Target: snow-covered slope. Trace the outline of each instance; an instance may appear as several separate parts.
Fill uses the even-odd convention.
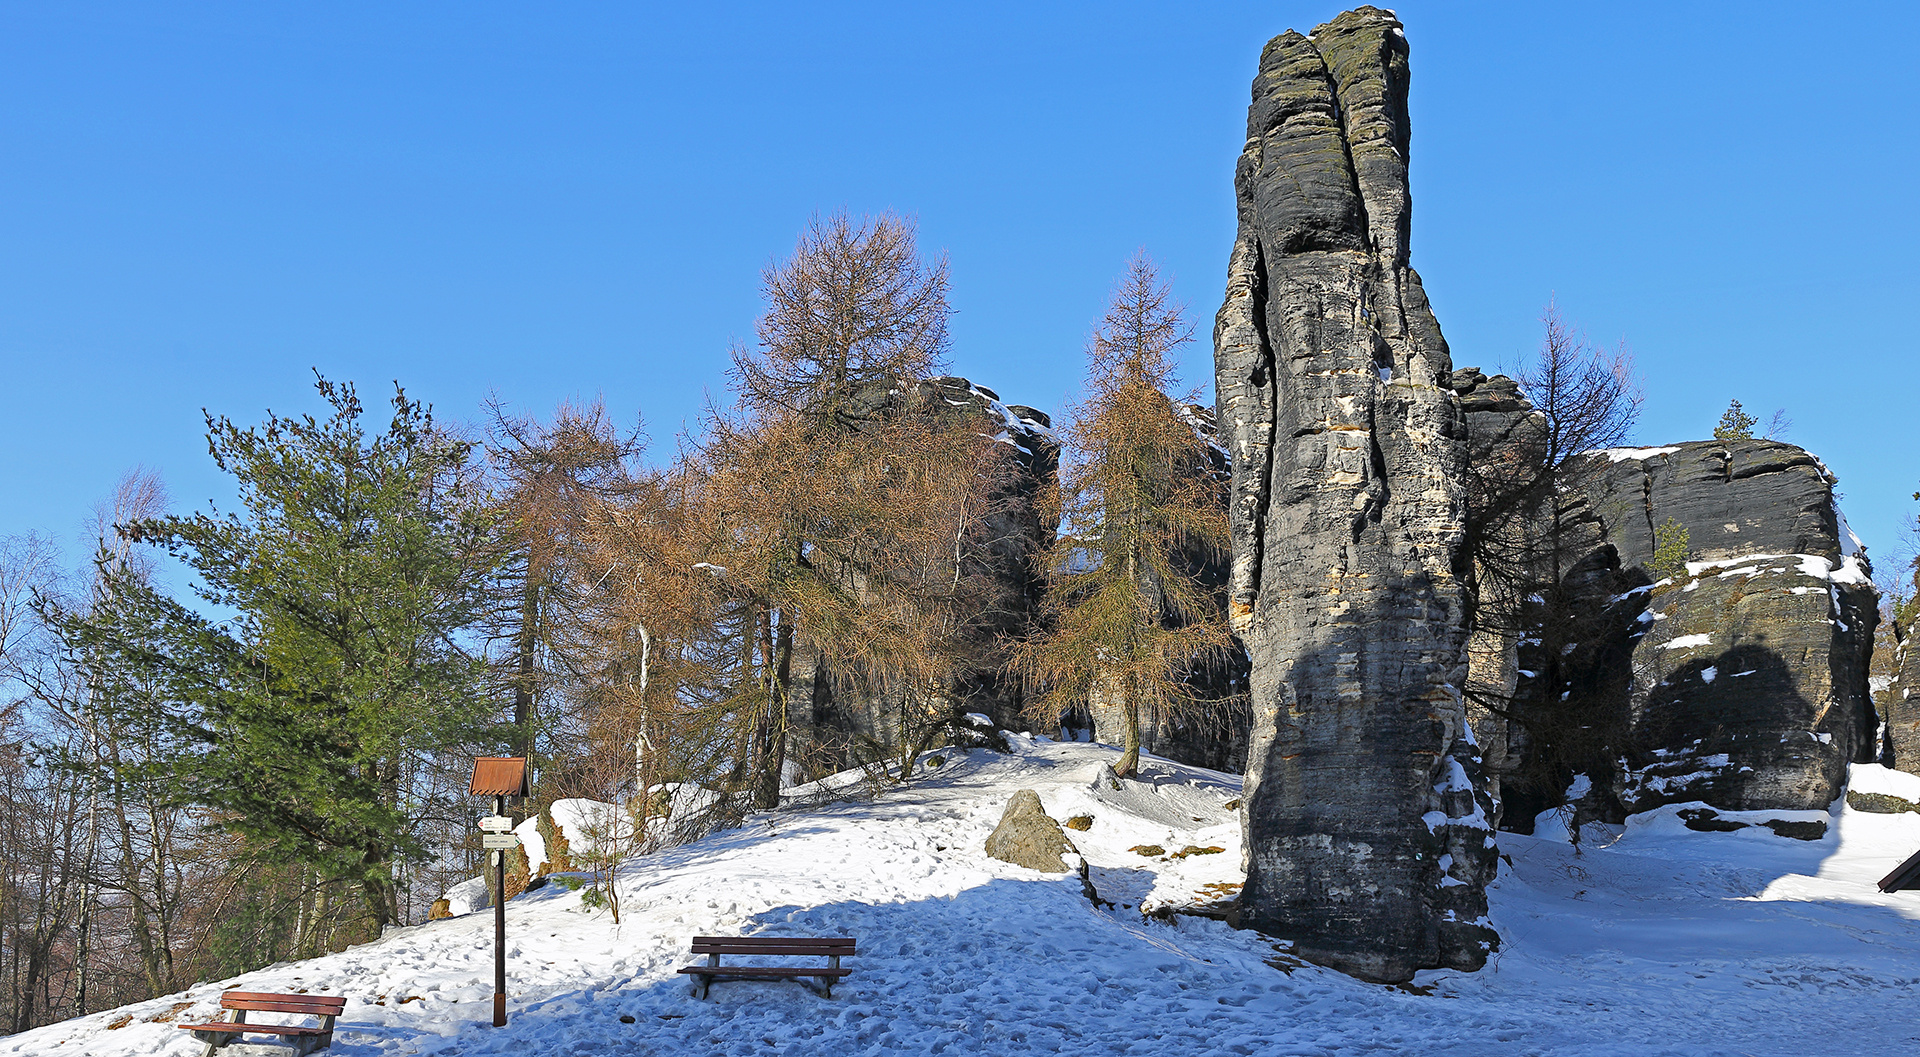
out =
[[[1139,908],[1213,900],[1240,878],[1235,777],[1153,760],[1144,781],[1111,787],[1112,748],[1015,738],[1015,755],[965,754],[886,797],[757,815],[745,827],[627,865],[622,878],[623,924],[582,906],[579,894],[551,884],[509,904],[511,1025],[490,1027],[491,914],[482,913],[394,931],[380,941],[310,962],[280,965],[164,998],[0,1039],[0,1054],[194,1055],[199,1047],[171,1022],[212,1015],[225,987],[346,995],[335,1054],[1030,1054],[1893,1054],[1920,1046],[1920,894],[1881,896],[1872,883],[1920,845],[1920,816],[1842,812],[1826,840],[1800,843],[1762,831],[1687,832],[1668,808],[1638,818],[1616,839],[1590,830],[1584,855],[1559,842],[1502,834],[1503,865],[1492,912],[1508,946],[1483,973],[1425,972],[1411,988],[1373,986],[1288,958],[1284,946],[1205,918],[1146,919]],[[830,1001],[794,982],[718,984],[703,1002],[673,970],[689,963],[688,937],[712,934],[854,935],[861,951]],[[1033,787],[1055,818],[1092,815],[1091,829],[1073,833],[1110,908],[1090,906],[1077,879],[1046,876],[986,858],[981,847],[1012,791]]]

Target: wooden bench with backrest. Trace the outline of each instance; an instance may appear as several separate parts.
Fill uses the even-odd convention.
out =
[[[304,994],[289,994],[228,991],[221,996],[221,1007],[232,1012],[232,1020],[223,1022],[178,1025],[181,1029],[191,1031],[196,1039],[207,1044],[206,1054],[210,1056],[245,1033],[277,1035],[285,1038],[296,1056],[331,1047],[335,1019],[344,1009],[346,998]],[[265,1012],[306,1015],[321,1018],[320,1026],[268,1024],[249,1022],[246,1018],[248,1012]]]
[[[728,980],[753,980],[817,978],[830,999],[834,981],[851,973],[851,969],[841,967],[839,959],[856,954],[854,938],[742,937],[701,937],[692,939],[692,954],[709,956],[707,965],[682,968],[678,973],[696,976],[701,982],[700,997],[705,998],[713,982]],[[781,956],[813,956],[827,958],[827,966],[721,965],[722,955],[736,957]]]

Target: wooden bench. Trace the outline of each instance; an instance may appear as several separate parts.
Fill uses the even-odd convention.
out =
[[[840,958],[855,955],[855,939],[849,938],[743,937],[695,937],[692,942],[692,954],[709,956],[707,965],[682,968],[678,973],[696,976],[701,982],[699,996],[705,999],[712,983],[718,980],[757,980],[813,977],[820,981],[828,998],[835,980],[850,974],[852,970],[840,967]],[[827,958],[827,966],[806,966],[722,965],[720,959],[724,956],[813,956]]]
[[[301,994],[288,994],[229,991],[220,996],[222,1009],[232,1011],[231,1021],[177,1025],[181,1029],[191,1031],[196,1039],[207,1044],[205,1053],[208,1057],[246,1033],[277,1035],[286,1038],[296,1057],[331,1046],[335,1019],[344,1009],[346,998]],[[320,1026],[265,1024],[248,1022],[245,1017],[249,1011],[297,1014],[320,1017]]]

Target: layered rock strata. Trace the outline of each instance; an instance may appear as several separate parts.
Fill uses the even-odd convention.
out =
[[[1244,802],[1248,878],[1236,914],[1240,924],[1294,940],[1297,953],[1367,979],[1398,982],[1424,966],[1479,967],[1497,938],[1485,922],[1485,887],[1493,868],[1492,810],[1459,689],[1466,674],[1463,569],[1465,432],[1445,342],[1408,259],[1408,49],[1399,23],[1387,12],[1360,7],[1305,35],[1290,31],[1267,43],[1253,88],[1247,143],[1236,173],[1239,228],[1215,331],[1218,419],[1234,462],[1230,615],[1251,656],[1252,727]]]
[[[1502,375],[1488,376],[1474,366],[1455,369],[1445,384],[1456,392],[1464,415],[1468,448],[1469,490],[1499,491],[1509,466],[1536,464],[1544,439],[1540,418],[1513,378]],[[1496,703],[1513,700],[1520,680],[1519,654],[1523,637],[1515,621],[1478,619],[1468,641],[1469,673],[1467,681],[1469,722],[1482,748],[1489,789],[1496,804],[1504,810],[1500,776],[1518,769],[1523,740]],[[1504,554],[1526,553],[1539,530],[1539,511],[1530,507],[1477,530],[1501,535],[1493,549]],[[1475,578],[1481,613],[1500,602],[1487,593],[1500,588],[1514,591],[1494,571],[1476,567]]]
[[[1901,639],[1891,681],[1879,697],[1885,717],[1885,741],[1881,748],[1881,763],[1911,773],[1920,774],[1920,640],[1920,622],[1916,622]]]
[[[1600,649],[1584,682],[1617,682],[1624,744],[1589,764],[1597,786],[1606,782],[1621,814],[1695,800],[1726,811],[1824,811],[1843,791],[1849,762],[1873,762],[1881,753],[1867,670],[1879,606],[1866,555],[1837,512],[1831,473],[1799,447],[1765,440],[1728,440],[1606,451],[1573,510],[1574,529],[1589,541],[1583,561],[1607,565],[1615,574],[1594,592],[1593,606],[1618,609],[1625,619],[1618,649]],[[1654,568],[1657,539],[1662,530],[1689,552],[1683,568]]]

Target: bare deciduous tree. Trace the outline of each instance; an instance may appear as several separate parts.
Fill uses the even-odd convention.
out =
[[[1508,771],[1507,779],[1551,800],[1563,789],[1574,761],[1592,758],[1617,736],[1595,697],[1596,687],[1570,685],[1569,674],[1580,660],[1570,653],[1602,641],[1599,626],[1611,617],[1590,604],[1593,570],[1579,565],[1593,542],[1572,523],[1586,488],[1609,463],[1594,452],[1624,444],[1637,418],[1642,396],[1627,350],[1597,348],[1566,324],[1551,302],[1543,317],[1544,331],[1539,353],[1517,379],[1533,408],[1498,443],[1473,452],[1468,483],[1467,543],[1473,560],[1473,627],[1508,659],[1523,642],[1536,660],[1516,673],[1509,664],[1504,675],[1476,672],[1467,690],[1471,705],[1504,719],[1516,750],[1495,765],[1511,768],[1526,760],[1524,772]]]

